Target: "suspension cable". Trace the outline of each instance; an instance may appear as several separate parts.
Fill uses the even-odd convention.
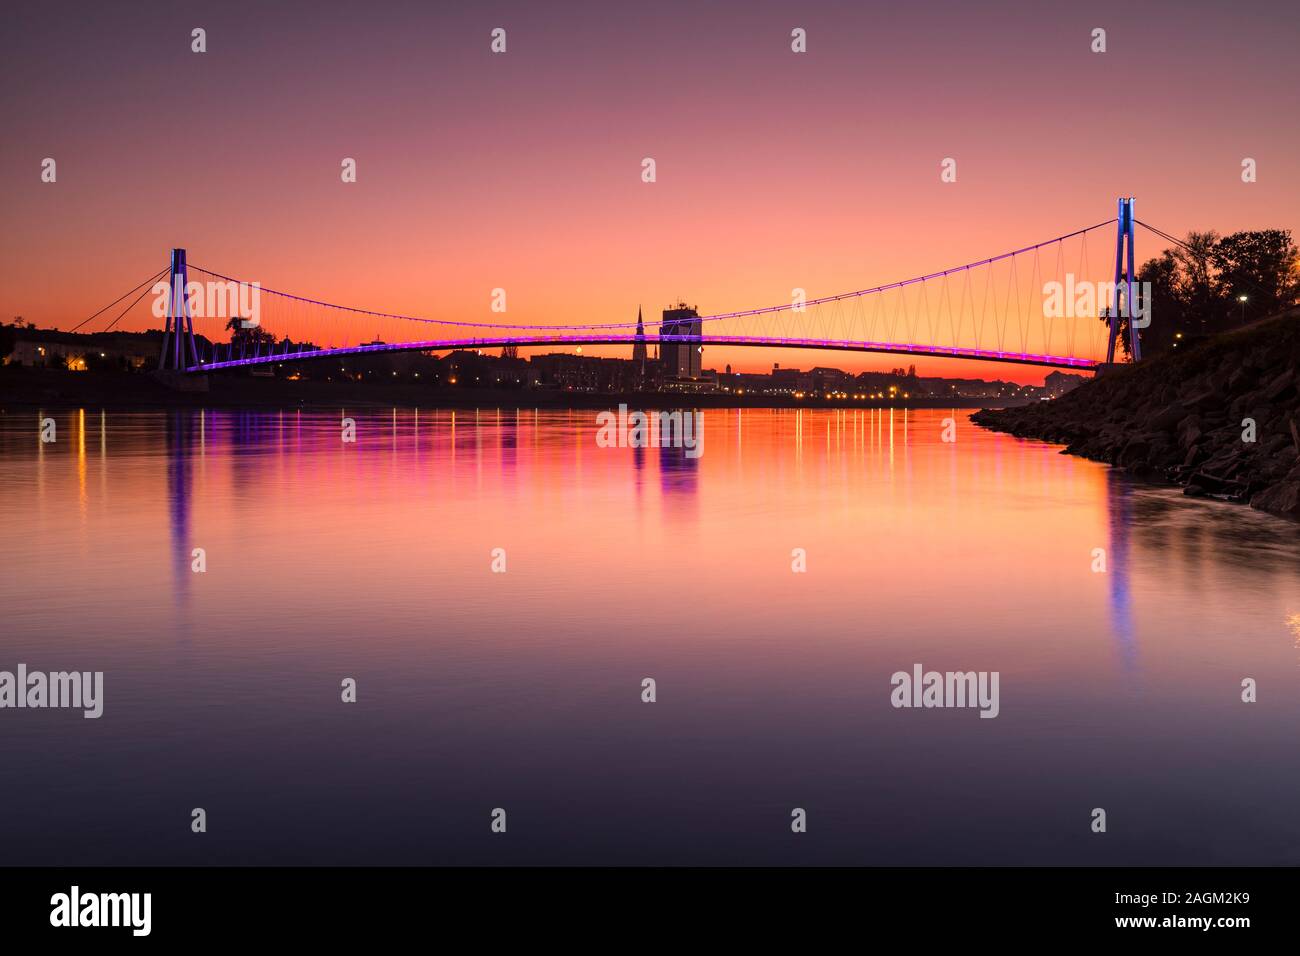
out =
[[[118,298],[68,330],[70,332],[74,332],[88,322],[95,318],[135,292],[143,286],[152,284],[160,278],[163,274],[169,272],[170,266],[163,269]]]

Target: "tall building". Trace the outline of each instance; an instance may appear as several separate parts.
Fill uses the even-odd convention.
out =
[[[647,353],[641,307],[638,307],[638,313],[636,335],[632,357],[637,376],[644,377],[646,369]]]
[[[696,309],[680,302],[674,307],[663,311],[660,332],[661,350],[661,363],[665,378],[693,379],[701,377],[702,361],[702,325]]]

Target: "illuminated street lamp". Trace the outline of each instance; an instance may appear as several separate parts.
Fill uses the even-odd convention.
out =
[[[1238,301],[1241,305],[1241,321],[1244,325],[1244,314],[1245,304],[1247,301],[1247,296],[1243,294],[1238,296]]]

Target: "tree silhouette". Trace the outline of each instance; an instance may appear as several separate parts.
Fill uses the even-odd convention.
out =
[[[276,343],[276,336],[259,325],[247,326],[243,324],[245,320],[238,317],[232,317],[227,323],[225,327],[231,334],[230,343],[233,351],[254,352],[259,351],[261,347],[273,347]]]
[[[1297,269],[1300,256],[1288,230],[1269,229],[1260,231],[1235,233],[1222,239],[1214,249],[1213,260],[1219,273],[1218,280],[1229,304],[1229,315],[1239,296],[1247,296],[1251,313],[1258,317],[1267,316],[1295,304],[1300,297],[1300,273]]]
[[[1241,322],[1240,296],[1246,296],[1249,317],[1262,318],[1300,303],[1300,256],[1288,230],[1243,231],[1223,237],[1214,232],[1189,232],[1184,240],[1144,263],[1137,273],[1137,282],[1151,284],[1151,325],[1142,332],[1144,354],[1152,354],[1182,345],[1195,336],[1217,333],[1239,326]],[[1126,323],[1121,330],[1126,349],[1129,341]]]

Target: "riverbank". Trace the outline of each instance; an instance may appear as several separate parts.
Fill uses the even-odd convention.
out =
[[[1113,369],[1055,400],[1018,407],[977,412],[972,419],[984,427],[1021,437],[1065,444],[1064,452],[1110,463],[1143,480],[1183,485],[1185,494],[1245,503],[1269,513],[1300,520],[1300,310],[1294,310],[1244,329],[1212,338],[1183,353],[1171,352],[1139,365]]]
[[[614,394],[541,389],[443,388],[415,383],[361,383],[279,379],[220,373],[209,374],[206,392],[176,391],[145,374],[85,371],[7,366],[0,368],[0,408],[82,407],[92,409],[174,408],[335,408],[339,407],[484,408],[612,408],[622,403],[636,409],[741,407],[746,408],[977,408],[1006,403],[1005,399],[912,398],[904,400],[840,400],[723,394],[640,393]]]

